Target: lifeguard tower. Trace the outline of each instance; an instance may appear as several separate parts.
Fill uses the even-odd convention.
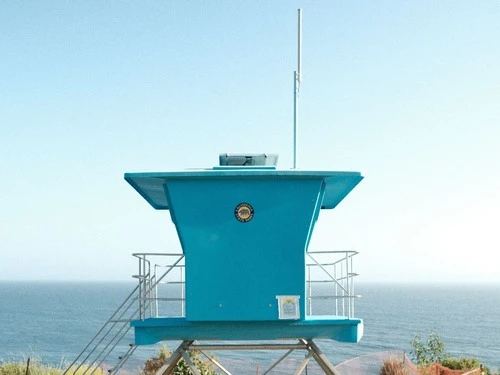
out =
[[[301,374],[312,357],[327,375],[338,374],[332,364],[314,343],[313,339],[327,339],[343,342],[357,343],[363,335],[363,321],[354,317],[354,280],[353,261],[356,251],[310,251],[309,245],[315,224],[322,209],[334,209],[363,178],[359,172],[309,171],[296,169],[298,94],[301,78],[301,12],[299,8],[299,39],[298,71],[294,71],[294,161],[292,170],[277,170],[278,155],[269,154],[220,154],[218,166],[205,169],[170,172],[126,173],[124,179],[156,210],[168,210],[177,231],[182,252],[178,254],[135,253],[139,262],[138,285],[63,374],[76,374],[86,361],[88,366],[83,375],[92,375],[96,369],[106,365],[106,361],[133,329],[133,343],[128,343],[126,353],[118,357],[119,363],[107,371],[112,375],[116,374],[138,346],[173,340],[182,342],[156,375],[171,374],[180,359],[184,358],[194,374],[200,374],[187,354],[191,350],[283,350],[287,351],[262,374],[267,374],[295,350],[305,350],[306,354],[294,373]],[[207,356],[224,374],[231,374],[219,362]]]
[[[188,350],[265,349],[306,350],[308,354],[297,370],[298,375],[312,356],[326,374],[336,374],[333,366],[312,341],[318,338],[357,343],[363,334],[363,321],[354,317],[354,290],[352,264],[353,251],[312,253],[307,249],[321,209],[334,209],[363,178],[358,172],[280,170],[276,168],[277,155],[261,154],[220,154],[218,166],[206,169],[172,172],[126,173],[124,179],[156,210],[168,210],[179,237],[182,255],[162,254],[173,260],[167,265],[153,264],[154,254],[134,254],[139,260],[140,318],[132,321],[136,345],[145,345],[167,340],[180,340],[181,344],[157,374],[169,374],[182,357],[191,365]],[[180,307],[174,316],[165,316],[159,306],[176,302]],[[317,315],[314,310],[316,300],[332,302],[321,315]],[[276,340],[295,340],[294,344],[276,343]],[[163,286],[164,296],[158,286],[166,284],[172,288]],[[205,341],[218,342],[209,344],[200,343]],[[225,373],[230,373],[216,362]]]

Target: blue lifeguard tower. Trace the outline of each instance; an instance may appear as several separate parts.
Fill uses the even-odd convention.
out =
[[[313,339],[327,339],[343,342],[357,343],[363,335],[363,321],[354,315],[354,280],[353,261],[356,251],[310,251],[309,245],[315,224],[322,209],[334,209],[363,178],[359,172],[296,170],[298,95],[301,78],[301,12],[299,8],[299,49],[298,70],[294,72],[294,162],[292,171],[276,169],[278,156],[271,154],[220,154],[218,165],[211,168],[170,172],[126,173],[124,178],[155,210],[168,210],[177,232],[182,250],[180,254],[134,253],[139,262],[138,285],[63,374],[76,374],[84,362],[89,361],[87,372],[104,366],[106,360],[132,329],[134,333],[134,343],[129,343],[127,352],[119,357],[119,363],[108,371],[114,375],[138,346],[173,340],[182,342],[156,375],[171,374],[180,359],[184,358],[194,374],[200,374],[186,352],[190,350],[287,350],[263,375],[267,374],[294,350],[306,350],[307,354],[294,373],[299,375],[313,357],[326,375],[337,375],[335,368],[315,344]],[[231,374],[214,359],[208,358],[226,374]]]
[[[363,334],[363,321],[354,317],[354,298],[352,262],[355,251],[312,252],[307,249],[321,209],[334,209],[363,178],[359,172],[280,170],[276,168],[277,155],[261,154],[220,154],[218,166],[206,169],[170,172],[126,173],[124,179],[156,210],[168,210],[177,231],[182,251],[162,272],[157,272],[150,259],[154,254],[134,254],[139,259],[140,317],[130,323],[135,331],[135,345],[145,345],[167,340],[179,340],[183,342],[157,374],[169,374],[182,357],[189,361],[188,350],[257,349],[303,349],[309,352],[296,373],[300,373],[312,356],[326,374],[336,374],[333,366],[312,341],[318,338],[357,343]],[[159,303],[177,302],[181,309],[172,316],[162,314]],[[162,282],[178,288],[176,293],[169,289],[170,296],[162,296],[158,287]],[[275,344],[276,340],[297,340],[295,344]],[[267,341],[259,344],[241,344],[251,340]],[[316,303],[324,308],[320,315],[315,312]],[[216,344],[199,344],[204,341],[216,341]],[[171,277],[177,269],[179,277]]]

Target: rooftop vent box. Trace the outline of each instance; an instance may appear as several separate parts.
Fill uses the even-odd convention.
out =
[[[276,166],[278,161],[278,154],[229,154],[219,154],[219,165],[222,166]]]

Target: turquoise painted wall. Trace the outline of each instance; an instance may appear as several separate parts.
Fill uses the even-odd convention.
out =
[[[300,295],[300,316],[302,320],[305,315],[305,253],[309,237],[321,205],[323,186],[323,177],[280,176],[270,175],[250,178],[239,177],[191,179],[176,179],[166,182],[165,189],[172,218],[176,226],[186,259],[186,319],[198,321],[253,320],[278,320],[278,306],[277,295]],[[248,203],[253,209],[253,218],[247,222],[240,222],[235,215],[235,208],[241,203]]]

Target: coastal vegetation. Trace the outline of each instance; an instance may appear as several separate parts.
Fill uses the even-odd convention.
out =
[[[432,331],[424,342],[419,335],[415,335],[411,342],[413,359],[412,359],[417,366],[417,369],[410,370],[413,364],[406,363],[394,357],[392,357],[384,361],[378,375],[408,375],[417,372],[422,375],[457,375],[461,374],[476,375],[500,375],[500,372],[493,372],[487,367],[482,365],[478,359],[473,357],[452,357],[445,349],[445,345],[437,333]]]
[[[409,353],[413,356],[412,360],[416,365],[421,375],[457,375],[461,374],[488,375],[500,375],[500,371],[493,371],[487,367],[482,365],[477,358],[469,357],[454,357],[447,353],[443,342],[437,333],[432,331],[424,342],[419,335],[415,335],[411,342],[413,350]],[[0,362],[0,375],[61,375],[67,367],[53,367],[45,365],[39,360],[30,360],[26,362]],[[378,375],[405,375],[414,374],[417,370],[411,361],[403,361],[399,358],[391,357],[382,364]],[[146,360],[142,370],[138,371],[139,375],[154,375],[165,363],[172,353],[163,345],[158,351],[156,356]],[[202,375],[216,375],[215,365],[198,351],[189,351],[189,358],[199,370]],[[67,372],[72,375],[83,375],[93,373],[93,375],[109,375],[103,368],[94,368],[90,369],[86,365],[79,368],[71,369]],[[181,358],[174,370],[173,375],[193,375],[186,360]]]
[[[29,357],[26,363],[20,362],[0,362],[0,375],[60,375],[66,370],[59,367],[49,366],[44,364],[39,360],[30,360]],[[70,369],[68,373],[76,375],[81,375],[93,373],[93,375],[105,375],[105,371],[99,368],[90,368],[87,366],[81,366],[77,370],[76,365],[74,369]]]
[[[477,358],[469,357],[453,357],[445,350],[445,346],[439,335],[433,330],[428,336],[426,342],[423,342],[419,335],[415,335],[411,342],[413,350],[412,353],[416,364],[421,371],[422,374],[433,374],[437,371],[429,370],[436,364],[450,370],[457,370],[470,371],[478,368],[477,374],[482,375],[496,375],[499,373],[494,373],[487,367],[482,365]]]
[[[141,375],[154,375],[164,364],[171,354],[168,350],[166,346],[163,346],[159,349],[157,357],[150,358],[145,362],[143,371],[142,371]],[[203,359],[199,351],[189,351],[189,358],[198,369],[202,375],[217,375],[214,369],[214,365],[207,359]],[[191,375],[193,374],[185,360],[181,359],[176,366],[172,375]]]
[[[414,357],[416,364],[420,367],[426,367],[436,362],[441,363],[449,356],[445,350],[444,343],[436,332],[432,331],[429,335],[427,339],[426,343],[424,343],[419,335],[415,335],[411,342],[411,345],[413,349],[412,353]]]
[[[31,360],[28,358],[27,362],[0,362],[0,375],[62,375],[66,368],[63,364],[61,367],[56,367],[45,365],[39,360]],[[143,370],[138,374],[143,375],[154,375],[161,367],[170,356],[171,352],[169,352],[166,346],[162,346],[159,350],[156,356],[145,361]],[[198,369],[202,375],[217,375],[214,369],[214,365],[208,359],[204,359],[199,352],[194,351],[190,351],[189,356],[191,360]],[[68,374],[75,375],[108,375],[107,371],[101,368],[91,368],[82,365],[78,368],[76,367],[68,369]],[[193,373],[184,359],[180,359],[174,370],[173,375],[193,375]]]
[[[409,370],[407,364],[401,361],[394,357],[392,357],[386,360],[385,360],[379,372],[379,375],[409,375]]]

